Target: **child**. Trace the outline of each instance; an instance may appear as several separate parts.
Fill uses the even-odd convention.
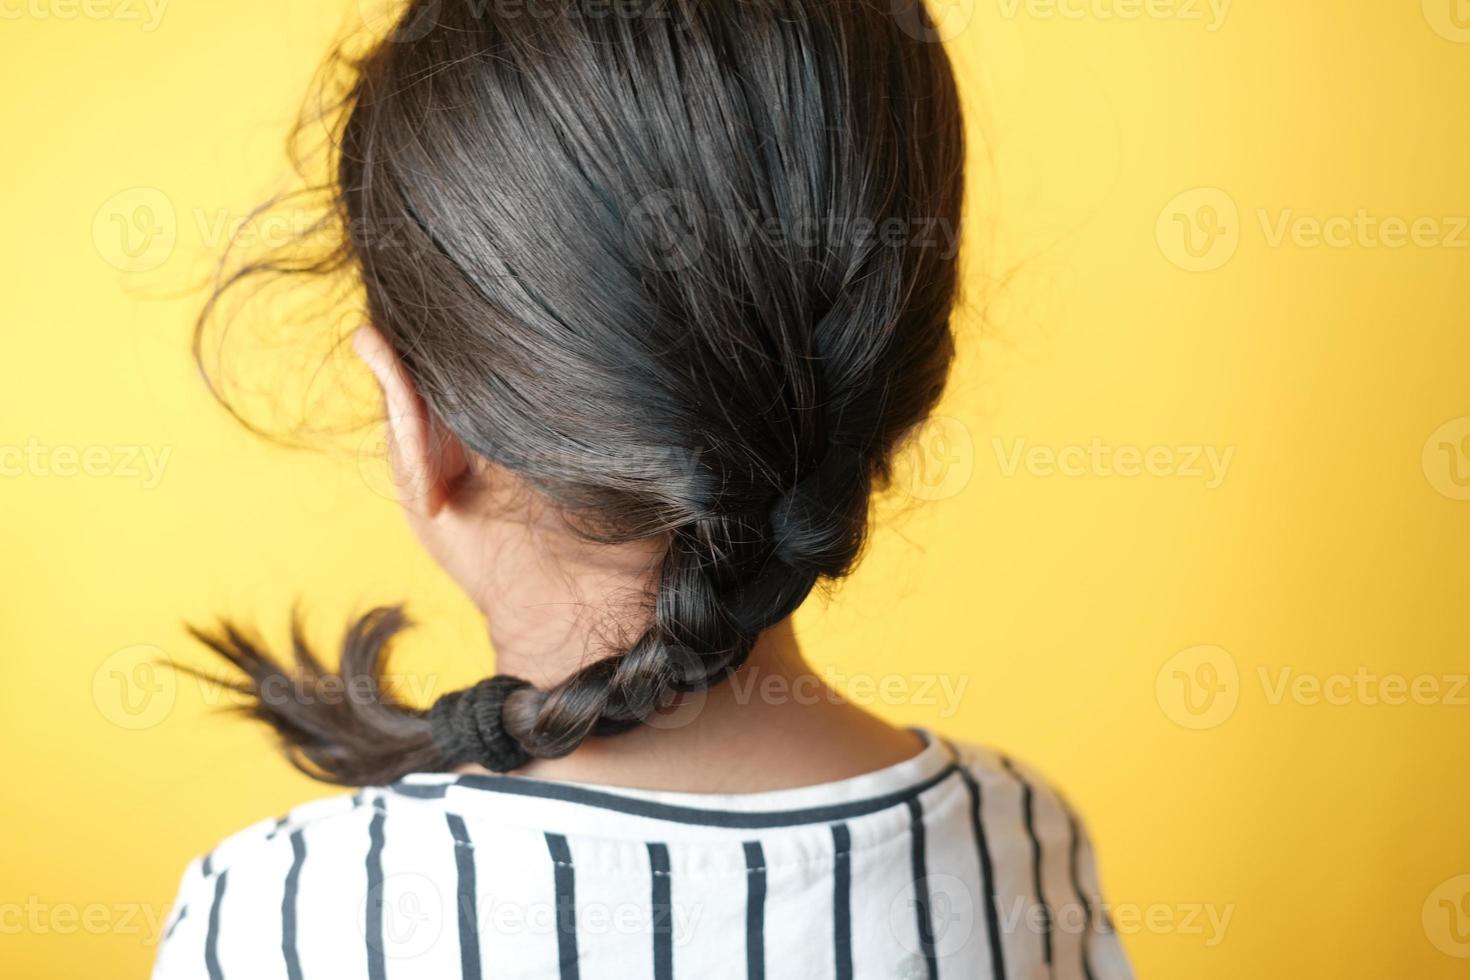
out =
[[[865,541],[871,493],[889,476],[894,451],[936,405],[951,361],[956,257],[922,229],[959,226],[964,158],[960,110],[948,60],[920,6],[897,0],[740,0],[506,5],[415,0],[391,34],[357,65],[337,148],[335,193],[347,229],[339,256],[365,286],[367,323],[352,340],[384,392],[392,463],[413,530],[488,620],[499,673],[420,710],[393,701],[379,677],[402,613],[380,608],[352,626],[342,646],[342,689],[371,697],[292,697],[329,674],[300,641],[289,668],[231,626],[199,634],[246,675],[255,715],[276,727],[295,762],[318,779],[361,788],[236,834],[186,871],[155,977],[579,978],[1128,977],[1129,970],[1104,912],[1090,843],[1063,799],[1025,768],[985,750],[894,727],[825,691],[801,657],[789,619],[817,584],[849,572]]]

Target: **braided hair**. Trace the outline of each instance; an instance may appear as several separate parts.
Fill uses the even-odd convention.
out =
[[[398,608],[374,610],[348,630],[339,671],[347,682],[372,685],[373,698],[328,706],[258,696],[286,672],[251,634],[227,623],[196,635],[244,671],[254,713],[278,728],[295,763],[317,777],[340,783],[382,783],[409,772],[475,762],[500,771],[571,752],[586,738],[628,731],[680,695],[715,685],[743,664],[761,633],[794,613],[820,581],[846,575],[863,550],[872,490],[888,478],[894,449],[934,408],[954,354],[949,322],[957,281],[952,242],[959,220],[964,152],[959,107],[950,67],[918,0],[634,0],[589,14],[574,3],[527,10],[425,1],[410,3],[397,29],[354,64],[335,153],[335,200],[345,236],[326,264],[358,271],[373,325],[390,341],[430,408],[466,447],[516,474],[597,542],[666,539],[644,632],[545,690],[504,674],[446,695],[425,711],[398,703],[377,685],[389,643],[406,621]],[[294,682],[330,674],[297,635]]]

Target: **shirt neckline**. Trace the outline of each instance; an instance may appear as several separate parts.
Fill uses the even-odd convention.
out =
[[[757,793],[713,794],[650,790],[509,775],[411,773],[388,788],[401,795],[420,798],[444,798],[451,789],[554,800],[672,822],[734,828],[769,828],[848,819],[906,803],[955,773],[960,764],[949,746],[924,728],[912,728],[924,742],[924,747],[912,757],[872,772],[819,784]],[[458,800],[466,803],[466,794],[455,792]]]

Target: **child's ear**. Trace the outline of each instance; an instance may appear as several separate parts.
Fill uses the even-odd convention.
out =
[[[404,506],[428,518],[436,517],[453,497],[458,485],[468,472],[468,457],[461,443],[430,411],[390,344],[373,327],[363,326],[352,334],[353,348],[377,378],[383,394],[387,417],[389,457],[400,500]]]

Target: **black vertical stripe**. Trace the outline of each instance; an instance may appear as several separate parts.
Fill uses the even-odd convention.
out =
[[[852,980],[853,972],[851,925],[851,844],[849,829],[845,823],[831,826],[834,850],[834,920],[833,924],[835,969],[836,980]]]
[[[1089,947],[1092,934],[1093,910],[1091,902],[1083,889],[1080,876],[1080,865],[1079,856],[1081,837],[1080,827],[1073,813],[1067,808],[1068,825],[1070,834],[1070,877],[1073,888],[1082,905],[1084,916],[1080,950],[1081,965],[1086,980],[1094,980],[1094,975],[1091,965]]]
[[[561,980],[578,980],[579,975],[576,919],[574,870],[568,843],[565,836],[546,832],[545,837],[554,868],[554,879],[559,967]]]
[[[282,933],[281,946],[289,980],[301,980],[302,975],[297,946],[297,900],[300,875],[305,856],[305,847],[302,829],[297,829],[289,836],[293,854],[293,861],[285,881],[282,902]]]
[[[463,818],[451,813],[446,815],[447,824],[454,842],[454,851],[457,873],[457,910],[462,976],[465,980],[480,980],[481,974],[476,887],[476,873],[474,853]]]
[[[204,954],[207,973],[210,980],[222,980],[223,975],[218,956],[218,942],[222,899],[226,889],[226,882],[228,871],[224,870],[219,873],[216,879],[214,893],[209,915]]]
[[[746,959],[748,980],[765,980],[764,910],[767,884],[766,869],[762,847],[759,841],[746,841],[744,847],[747,869]]]
[[[1025,828],[1031,844],[1033,880],[1041,917],[1044,961],[1049,967],[1052,962],[1052,918],[1042,888],[1042,846],[1034,826],[1034,792],[1030,784],[1019,772],[1009,758],[1003,756],[1001,760],[1005,768],[1015,777],[1022,789],[1022,806]]]
[[[912,798],[907,803],[910,814],[912,871],[914,887],[914,903],[920,950],[924,958],[930,980],[937,980],[939,975],[929,897],[925,834],[922,806],[918,798]]]
[[[368,890],[366,908],[365,927],[368,973],[370,980],[385,980],[386,970],[384,955],[384,932],[383,928],[384,908],[382,853],[384,845],[384,832],[385,814],[383,801],[379,798],[373,802],[375,810],[369,829],[370,845],[366,861],[367,886]]]
[[[183,921],[189,910],[187,905],[181,905],[174,920],[169,926],[165,934],[164,939],[166,941],[170,938],[181,922]]]
[[[672,980],[673,975],[672,922],[672,896],[669,853],[666,845],[659,843],[648,843],[647,847],[650,861],[651,875],[651,909],[652,913],[654,980]]]
[[[1005,980],[1006,971],[998,918],[998,901],[996,896],[993,861],[982,820],[983,797],[980,785],[971,772],[962,769],[961,776],[967,787],[970,799],[972,828],[981,871],[986,930],[991,957],[991,969],[994,980]]]

